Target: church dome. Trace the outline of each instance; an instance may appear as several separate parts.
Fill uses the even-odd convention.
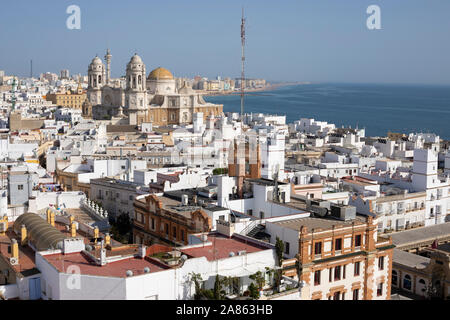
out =
[[[131,58],[130,63],[137,64],[142,64],[143,62],[143,61],[139,55],[136,54]]]
[[[103,64],[101,59],[97,56],[92,60],[91,64],[94,65],[101,65]]]
[[[160,67],[159,67],[150,72],[150,73],[148,77],[148,80],[173,80],[174,78],[172,73],[168,70],[164,68]]]

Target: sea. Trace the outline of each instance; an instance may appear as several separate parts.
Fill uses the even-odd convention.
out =
[[[302,118],[312,118],[319,121],[334,123],[337,127],[366,128],[366,136],[387,136],[387,132],[412,133],[435,133],[442,139],[450,140],[450,86],[425,85],[359,84],[344,84],[322,83],[320,84],[307,84],[284,86],[279,87],[275,90],[249,93],[245,98],[245,113],[257,113],[285,115],[287,123],[291,123]],[[225,112],[240,112],[240,95],[226,95],[224,96],[208,96],[204,99],[209,102],[223,104]]]

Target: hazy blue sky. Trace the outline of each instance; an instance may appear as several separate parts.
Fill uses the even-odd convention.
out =
[[[235,77],[240,75],[240,18],[242,4],[246,10],[247,22],[247,77],[261,77],[271,80],[288,80],[334,82],[367,82],[424,83],[450,84],[450,0],[291,0],[269,1],[169,0],[165,1],[147,0],[109,1],[97,0],[81,1],[43,0],[39,1],[2,1],[0,12],[0,69],[22,76],[29,75],[29,60],[33,59],[35,75],[47,71],[58,72],[65,67],[72,73],[86,73],[88,65],[95,55],[103,56],[108,46],[112,52],[112,76],[119,76],[125,73],[126,64],[135,51],[144,59],[148,72],[158,66],[168,67],[176,76],[193,76],[197,74],[210,77],[218,75]],[[366,25],[366,8],[374,3],[381,7],[382,30],[367,30]],[[71,3],[81,7],[81,30],[68,30],[66,9]]]

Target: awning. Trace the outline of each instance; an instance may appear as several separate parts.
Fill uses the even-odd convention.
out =
[[[266,271],[265,267],[269,267],[265,264],[251,264],[251,265],[236,267],[238,268],[219,270],[218,273],[220,276],[229,277],[243,277],[247,276],[252,275],[259,271],[264,272]]]

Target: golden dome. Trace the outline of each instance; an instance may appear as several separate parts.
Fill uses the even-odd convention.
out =
[[[150,73],[148,77],[148,80],[173,80],[174,78],[171,72],[165,68],[159,67],[150,72]]]

